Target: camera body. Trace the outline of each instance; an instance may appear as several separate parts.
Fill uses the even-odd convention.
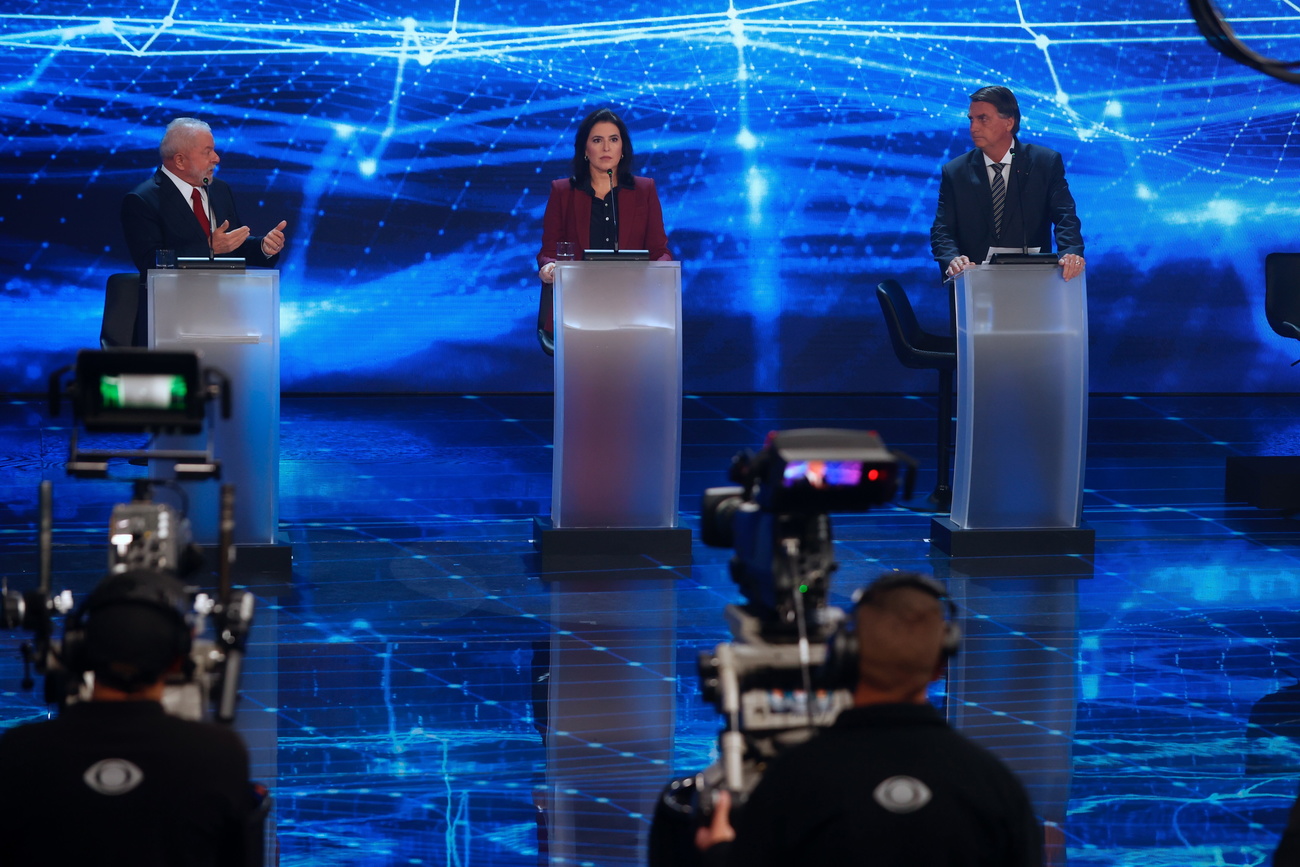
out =
[[[910,493],[915,467],[906,456],[890,451],[875,432],[834,429],[802,429],[771,433],[761,452],[743,451],[733,459],[729,477],[737,486],[706,490],[701,509],[702,542],[712,547],[731,548],[730,574],[747,603],[727,606],[725,613],[732,639],[699,656],[701,694],[724,717],[717,762],[697,774],[671,782],[660,797],[652,825],[649,860],[652,867],[696,864],[700,858],[693,845],[695,828],[709,823],[718,791],[724,788],[731,792],[733,813],[740,811],[770,761],[786,749],[810,739],[852,704],[851,688],[823,671],[830,639],[846,621],[845,612],[827,604],[830,581],[837,567],[833,547],[830,511],[863,513],[892,499],[901,481]]]
[[[35,686],[34,674],[44,676],[46,703],[59,706],[89,699],[93,686],[92,667],[85,653],[86,618],[105,597],[115,576],[150,573],[181,582],[167,592],[142,585],[138,593],[114,600],[153,607],[174,614],[176,656],[185,658],[181,671],[166,677],[163,707],[177,717],[233,722],[244,653],[253,617],[255,597],[231,586],[230,563],[233,558],[234,492],[230,484],[220,487],[219,589],[211,596],[185,584],[202,569],[203,554],[194,543],[184,509],[153,501],[154,488],[173,481],[136,478],[131,501],[115,505],[109,520],[107,578],[77,607],[70,592],[51,593],[52,487],[49,481],[41,483],[39,506],[40,585],[35,591],[0,590],[0,626],[28,630],[33,638],[23,643],[24,688]],[[203,366],[198,351],[114,350],[80,350],[74,364],[54,372],[49,379],[49,413],[56,417],[65,398],[74,414],[66,473],[76,478],[108,478],[112,461],[172,461],[176,479],[202,480],[220,478],[220,462],[215,458],[209,414],[210,404],[217,401],[223,418],[231,416],[230,382],[218,369]],[[78,433],[201,434],[207,426],[207,449],[80,449]],[[55,618],[67,614],[62,640],[55,636]]]
[[[149,501],[147,492],[139,492],[131,502],[114,505],[111,513],[109,529],[108,569],[111,574],[139,570],[153,570],[173,573],[178,575],[193,571],[192,565],[196,556],[192,546],[192,536],[189,523],[177,510],[168,505]]]
[[[742,452],[733,459],[729,478],[739,486],[705,490],[701,512],[701,540],[708,546],[734,549],[730,574],[770,637],[795,630],[798,606],[810,611],[824,606],[831,576],[835,569],[829,512],[865,512],[892,499],[899,483],[900,457],[889,451],[875,432],[834,429],[802,429],[771,433],[760,453]]]

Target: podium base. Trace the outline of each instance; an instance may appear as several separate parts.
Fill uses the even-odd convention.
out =
[[[1091,555],[1095,550],[1095,531],[1085,525],[1075,528],[968,529],[959,527],[949,517],[933,517],[931,521],[931,545],[946,554],[956,557],[1053,555]]]
[[[292,575],[292,561],[293,547],[284,534],[277,534],[275,543],[236,543],[235,558],[231,565],[231,578],[235,583],[249,585],[264,583],[276,583],[289,580]],[[219,545],[200,545],[206,566],[215,572],[219,561]]]
[[[1256,508],[1292,512],[1300,511],[1300,456],[1283,455],[1279,456],[1230,456],[1226,459],[1224,500],[1230,502],[1244,502]]]
[[[664,567],[674,568],[691,565],[691,531],[687,528],[555,528],[549,517],[534,517],[532,542],[542,559],[541,577],[545,580],[584,577],[580,573],[627,572],[626,577],[664,577]]]
[[[935,577],[945,581],[956,579],[1017,579],[1041,581],[1064,579],[1085,580],[1095,578],[1095,568],[1092,558],[1080,555],[1050,554],[1015,556],[950,556],[932,547],[929,558]]]

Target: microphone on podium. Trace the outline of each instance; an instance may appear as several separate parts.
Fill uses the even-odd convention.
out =
[[[213,217],[210,198],[209,186],[211,182],[211,178],[206,176],[201,180],[207,194],[204,196],[208,216],[209,236],[209,261],[215,260],[215,253],[213,247]]]

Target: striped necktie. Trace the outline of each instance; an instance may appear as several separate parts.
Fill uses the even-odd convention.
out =
[[[1006,186],[1002,175],[1003,163],[994,163],[991,167],[994,171],[991,183],[995,236],[1000,238],[1006,191]]]

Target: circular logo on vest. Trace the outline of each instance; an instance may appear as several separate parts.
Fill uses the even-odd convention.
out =
[[[885,780],[876,787],[873,793],[874,800],[883,808],[893,813],[900,814],[909,813],[920,809],[930,802],[932,795],[930,789],[920,780],[907,776],[895,776]]]
[[[103,795],[115,796],[130,792],[143,782],[144,776],[142,770],[131,762],[124,759],[110,758],[99,761],[92,766],[83,774],[83,780],[94,791]]]

